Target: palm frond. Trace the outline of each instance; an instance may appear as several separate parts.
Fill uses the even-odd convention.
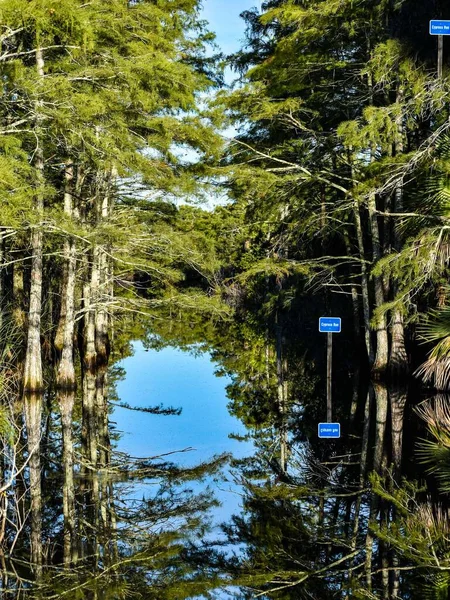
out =
[[[425,421],[435,437],[439,434],[442,430],[450,434],[450,397],[445,394],[437,394],[433,399],[424,401],[415,408],[416,413]]]
[[[414,375],[422,378],[425,383],[433,383],[433,387],[437,390],[442,391],[446,391],[450,390],[450,355],[446,358],[441,358],[432,355],[415,371]],[[447,341],[450,345],[450,336]]]
[[[434,343],[435,345],[429,355],[428,359],[416,370],[415,375],[423,378],[424,382],[433,383],[436,389],[442,391],[446,391],[450,389],[450,306],[445,306],[437,311],[431,311],[431,318],[419,328],[418,332],[423,341],[427,343]]]
[[[429,497],[427,502],[419,505],[417,511],[417,515],[420,521],[429,532],[432,539],[438,539],[450,535],[450,509],[443,506],[443,503],[436,503]]]
[[[434,399],[424,402],[415,409],[419,416],[427,423],[429,431],[434,439],[428,440],[423,440],[418,446],[418,456],[420,461],[428,466],[428,472],[434,474],[438,480],[441,492],[450,492],[450,397],[445,395],[438,395]]]
[[[447,572],[433,572],[425,574],[420,580],[420,583],[415,586],[417,597],[423,600],[447,600],[450,587],[450,574]]]

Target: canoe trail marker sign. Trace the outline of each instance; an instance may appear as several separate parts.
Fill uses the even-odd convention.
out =
[[[341,333],[341,318],[337,317],[321,317],[319,320],[319,331],[329,333]]]
[[[318,423],[318,438],[340,438],[340,423]]]
[[[429,26],[429,31],[430,35],[438,35],[438,58],[437,63],[438,79],[442,78],[443,54],[443,36],[450,35],[450,20],[431,20]]]
[[[430,35],[450,35],[450,20],[430,20],[430,29],[429,31]]]

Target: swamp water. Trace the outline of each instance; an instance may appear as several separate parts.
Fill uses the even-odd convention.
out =
[[[76,393],[63,391],[27,396],[22,403],[7,405],[14,428],[2,427],[3,463],[5,478],[1,495],[1,573],[2,599],[53,598],[108,600],[139,598],[177,600],[208,598],[325,599],[329,598],[446,599],[450,585],[450,520],[445,494],[440,493],[439,485],[446,482],[446,437],[441,437],[435,450],[429,428],[448,420],[447,397],[422,399],[408,389],[365,382],[338,368],[335,376],[334,419],[342,424],[341,440],[318,440],[317,423],[323,420],[325,408],[323,369],[300,348],[294,352],[287,347],[280,369],[280,353],[265,338],[240,340],[231,333],[206,344],[161,342],[158,348],[136,341],[126,359],[117,359],[107,368],[84,374]],[[427,475],[424,463],[436,451],[440,459],[438,477]],[[41,449],[29,455],[30,442]]]
[[[230,378],[215,376],[215,366],[209,354],[192,350],[187,352],[170,346],[161,350],[145,350],[141,343],[135,343],[133,355],[119,364],[125,370],[125,378],[117,384],[117,393],[121,402],[138,409],[156,405],[181,409],[181,413],[173,415],[155,415],[120,407],[114,409],[110,419],[116,422],[117,431],[124,432],[118,444],[119,450],[136,457],[159,455],[175,462],[180,466],[192,468],[201,463],[213,460],[215,456],[229,454],[236,458],[241,458],[252,453],[252,443],[229,438],[229,434],[245,435],[245,428],[239,420],[231,415],[227,409],[226,385],[230,383]],[[222,477],[208,477],[204,483],[195,485],[196,491],[208,486],[213,487],[214,495],[222,504],[213,511],[216,524],[229,520],[234,513],[239,513],[241,491],[228,468]]]

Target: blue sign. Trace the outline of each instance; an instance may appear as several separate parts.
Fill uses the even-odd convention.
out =
[[[319,320],[319,331],[322,332],[341,333],[341,318],[337,317],[321,317]]]
[[[318,438],[340,438],[340,423],[318,423]]]
[[[429,33],[432,35],[450,35],[450,20],[430,20],[430,28]]]

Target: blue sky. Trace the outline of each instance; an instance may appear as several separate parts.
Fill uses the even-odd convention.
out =
[[[258,0],[204,0],[203,9],[203,18],[207,20],[210,24],[210,29],[216,33],[216,42],[225,54],[229,54],[239,49],[244,38],[245,26],[243,20],[239,17],[240,13],[253,7],[260,8],[261,2]]]
[[[203,7],[201,13],[201,17],[209,23],[209,30],[216,34],[216,42],[218,49],[226,55],[229,55],[239,50],[243,45],[245,41],[245,24],[243,20],[240,16],[242,12],[254,8],[261,9],[262,0],[203,0]],[[219,195],[211,198],[201,206],[206,210],[211,210],[218,204],[226,202],[226,196]],[[193,150],[184,148],[180,154],[185,161],[194,161],[199,157]],[[233,73],[228,66],[225,71],[225,82],[228,86],[237,78],[237,74]],[[229,127],[222,132],[225,138],[232,139],[236,134],[236,129],[233,127]],[[185,200],[174,200],[176,204],[182,204]]]
[[[203,18],[208,21],[210,25],[209,29],[216,34],[216,43],[224,54],[227,55],[234,53],[242,47],[245,40],[245,23],[240,17],[241,13],[254,7],[260,9],[261,5],[261,0],[204,0],[202,14]],[[225,75],[225,81],[229,84],[233,81],[234,75],[227,69]]]

